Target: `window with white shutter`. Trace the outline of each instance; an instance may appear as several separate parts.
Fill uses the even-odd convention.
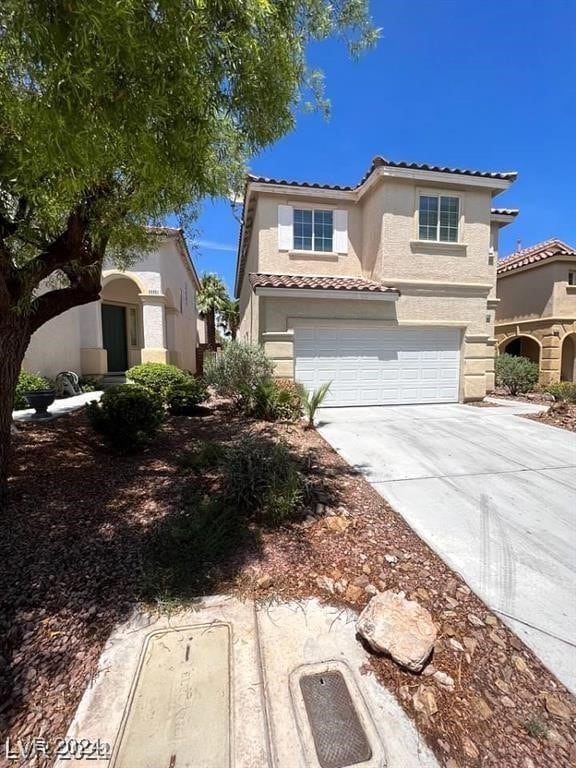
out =
[[[280,205],[278,207],[278,249],[281,251],[289,251],[293,249],[293,210],[292,206]]]
[[[333,216],[334,231],[333,236],[333,251],[339,254],[348,254],[348,212],[345,210],[335,210]]]

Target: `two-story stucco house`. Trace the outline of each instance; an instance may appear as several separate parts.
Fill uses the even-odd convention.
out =
[[[52,376],[63,370],[71,370],[84,375],[100,376],[123,373],[131,366],[143,362],[173,363],[186,370],[196,371],[197,326],[196,295],[199,286],[198,277],[181,230],[169,228],[150,228],[158,237],[158,245],[137,259],[125,270],[118,270],[108,263],[103,270],[101,297],[99,301],[71,309],[44,325],[33,335],[24,360],[25,370]]]
[[[276,376],[294,378],[310,388],[332,380],[327,404],[340,405],[452,402],[482,398],[494,385],[494,319],[499,228],[513,220],[514,212],[492,208],[492,198],[507,189],[517,176],[514,172],[493,173],[389,161],[378,156],[357,186],[349,187],[249,177],[245,190],[244,213],[237,263],[236,292],[240,299],[241,323],[238,339],[262,344],[276,363]]]
[[[496,322],[496,334],[499,351],[528,357],[539,364],[541,384],[563,381],[576,381],[576,249],[557,239],[552,239],[515,252],[499,262],[497,292],[499,300]]]

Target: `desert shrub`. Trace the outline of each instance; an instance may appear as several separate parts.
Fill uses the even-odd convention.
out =
[[[86,376],[80,376],[78,384],[82,393],[87,393],[99,390],[99,378],[91,376],[84,375]]]
[[[257,436],[245,436],[227,452],[226,461],[223,466],[223,476],[222,493],[225,504],[236,510],[241,515],[252,518],[269,525],[277,525],[296,516],[302,504],[304,493],[304,481],[295,460],[284,442],[276,442]]]
[[[555,400],[561,402],[576,403],[576,382],[570,382],[566,381],[564,382],[559,382],[546,385],[542,387],[542,391],[553,396]]]
[[[270,379],[257,385],[249,397],[249,412],[256,418],[274,421],[278,420],[293,421],[301,415],[302,409],[299,387],[289,380],[276,380]]]
[[[220,353],[211,357],[205,362],[204,371],[204,380],[213,387],[219,395],[232,398],[239,405],[250,401],[251,396],[257,386],[271,379],[274,364],[267,356],[261,346],[242,343],[234,341],[226,344]]]
[[[163,405],[160,395],[145,387],[134,384],[125,384],[112,387],[103,393],[100,402],[95,401],[87,404],[86,411],[92,426],[103,438],[107,446],[120,453],[128,453],[140,450],[152,441],[157,433],[163,418]]]
[[[48,379],[37,374],[30,373],[22,370],[19,375],[15,393],[13,408],[16,410],[21,410],[29,407],[24,395],[26,393],[50,388],[50,383]]]
[[[318,387],[315,391],[309,392],[303,387],[301,389],[301,401],[303,410],[308,420],[307,427],[310,429],[314,428],[314,421],[316,412],[326,397],[330,388],[332,382],[326,382]]]
[[[202,380],[189,377],[188,381],[177,384],[167,389],[166,394],[166,403],[170,412],[177,415],[191,415],[196,411],[199,404],[208,399],[208,392],[206,386]]]
[[[134,366],[126,372],[127,379],[131,382],[147,388],[159,395],[165,401],[169,390],[178,385],[189,383],[192,377],[177,367],[169,364],[148,362]]]
[[[221,463],[226,454],[226,449],[222,444],[210,441],[206,441],[178,455],[176,460],[179,466],[183,469],[197,471],[215,468]]]
[[[496,384],[505,387],[511,395],[528,392],[532,390],[538,381],[539,370],[537,364],[524,357],[510,355],[505,353],[498,356],[495,363]]]
[[[239,545],[247,533],[244,527],[245,522],[231,509],[224,506],[217,500],[210,500],[196,494],[184,501],[184,508],[176,514],[164,518],[150,539],[145,553],[144,570],[144,592],[163,599],[180,598],[198,594],[198,583],[206,578],[211,566],[225,561]]]

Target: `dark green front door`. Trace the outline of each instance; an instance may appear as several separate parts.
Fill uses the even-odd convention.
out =
[[[103,345],[107,352],[107,356],[108,372],[125,372],[128,366],[127,355],[126,320],[126,311],[124,307],[114,305],[102,304],[102,317]]]

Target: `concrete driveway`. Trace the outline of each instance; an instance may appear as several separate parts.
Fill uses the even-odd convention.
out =
[[[576,694],[576,437],[574,433],[521,418],[518,414],[539,408],[515,404],[491,408],[477,408],[465,405],[400,406],[322,409],[319,418],[320,433],[352,465],[360,470],[374,487],[412,527],[526,643],[571,691]]]

